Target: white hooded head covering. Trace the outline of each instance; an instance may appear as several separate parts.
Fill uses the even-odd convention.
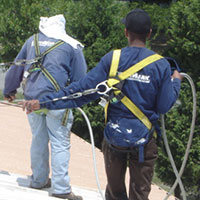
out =
[[[68,35],[66,33],[65,28],[65,24],[66,22],[64,16],[61,14],[50,17],[40,17],[39,30],[48,37],[56,39],[59,39],[69,44],[74,48],[77,49],[78,44],[79,45],[83,48],[84,46],[79,42]]]

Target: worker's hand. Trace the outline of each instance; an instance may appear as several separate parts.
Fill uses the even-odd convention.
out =
[[[39,100],[29,100],[27,101],[23,101],[18,103],[20,106],[21,104],[24,112],[26,110],[27,115],[28,114],[36,110],[40,109],[40,104]]]
[[[15,98],[16,100],[16,96],[15,95],[11,96],[6,96],[3,98],[9,102],[12,102]]]
[[[174,70],[174,72],[172,76],[172,78],[177,78],[181,80],[182,81],[184,77],[176,70]]]

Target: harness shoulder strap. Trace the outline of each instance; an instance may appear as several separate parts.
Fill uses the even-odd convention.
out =
[[[36,57],[40,55],[39,43],[38,38],[38,34],[34,34],[34,44]]]
[[[41,58],[43,57],[51,51],[53,50],[62,44],[66,43],[65,42],[60,40],[55,43],[55,44],[51,46],[47,49],[41,54],[40,51],[39,45],[38,34],[34,34],[34,44],[35,48],[36,56],[40,56]]]
[[[142,69],[148,65],[162,58],[164,58],[158,54],[154,54],[142,60],[129,68],[125,71],[118,75],[118,79],[113,78],[111,78],[116,76],[118,66],[112,67],[112,64],[110,71],[112,71],[112,76],[109,78],[108,83],[108,84],[110,87],[118,83],[123,80],[127,79],[130,76]],[[113,66],[115,62],[114,59],[118,60],[120,59],[116,56],[120,56],[120,54],[118,53],[113,53],[113,57],[112,60]],[[116,50],[113,52],[118,51],[122,51],[120,50]]]
[[[115,77],[116,75],[116,74],[118,67],[121,53],[121,49],[118,49],[113,51],[113,56],[110,69],[109,76],[110,77]]]
[[[59,40],[61,41],[58,41],[53,45],[46,50],[46,51],[41,54],[43,56],[44,56],[49,53],[49,52],[53,50],[59,46],[65,43],[66,42]]]

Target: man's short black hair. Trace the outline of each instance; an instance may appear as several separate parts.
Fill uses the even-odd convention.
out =
[[[141,41],[143,41],[145,43],[148,36],[148,33],[143,34],[139,34],[129,31],[127,32],[129,32],[129,36],[131,40],[133,40],[137,38],[138,39]]]
[[[122,21],[122,23],[124,23],[127,30],[134,33],[139,34],[148,34],[150,32],[151,26],[151,20],[149,15],[148,14],[148,13],[141,9],[137,8],[127,14],[126,16]]]

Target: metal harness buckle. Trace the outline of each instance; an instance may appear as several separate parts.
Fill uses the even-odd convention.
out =
[[[101,95],[105,95],[108,96],[108,94],[106,94],[114,88],[108,86],[107,81],[108,80],[106,80],[102,82],[98,84],[97,83],[96,90],[97,88],[97,93]]]

